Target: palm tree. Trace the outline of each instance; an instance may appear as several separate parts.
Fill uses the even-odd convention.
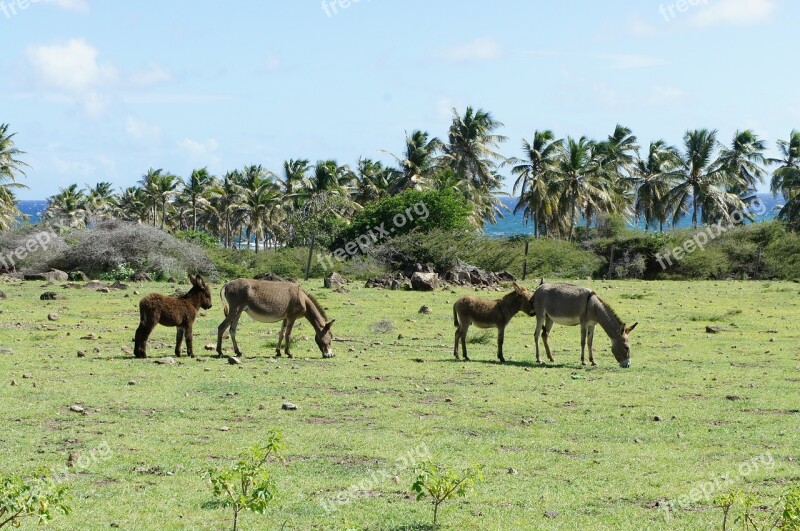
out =
[[[524,159],[510,158],[507,163],[512,165],[511,174],[518,176],[513,187],[513,195],[519,193],[519,198],[513,213],[522,211],[524,221],[532,220],[534,227],[534,236],[538,237],[546,228],[548,218],[552,216],[555,206],[553,199],[548,193],[548,188],[547,184],[550,177],[549,173],[562,146],[563,140],[556,140],[552,131],[548,130],[541,131],[536,130],[532,141],[522,140],[522,148],[525,155]]]
[[[311,168],[309,160],[305,159],[289,159],[283,163],[283,178],[276,181],[287,198],[291,199],[291,204],[293,208],[299,207],[298,194],[301,189],[308,185],[308,174]]]
[[[192,230],[197,230],[197,220],[198,204],[203,205],[207,204],[207,199],[208,189],[213,181],[213,176],[210,175],[206,167],[193,170],[188,180],[183,183],[184,187],[181,194],[190,206],[192,213]]]
[[[134,186],[124,189],[117,200],[116,209],[117,215],[125,220],[134,221],[141,223],[147,221],[150,211],[145,194],[144,188]]]
[[[766,171],[763,166],[768,162],[763,153],[767,150],[766,143],[762,140],[751,130],[740,131],[736,130],[730,148],[723,149],[720,153],[718,160],[721,169],[730,175],[732,182],[727,191],[737,195],[744,200],[748,200],[756,193],[757,185],[764,182]]]
[[[779,140],[777,144],[782,158],[772,158],[768,162],[780,165],[773,173],[771,184],[771,192],[776,195],[781,193],[786,202],[777,215],[778,219],[786,221],[793,230],[800,230],[800,131],[793,129],[788,140]]]
[[[18,158],[26,153],[16,148],[13,138],[15,133],[8,133],[9,125],[3,122],[0,126],[0,230],[7,230],[21,214],[17,206],[17,200],[13,190],[28,187],[16,182],[17,177],[25,175],[23,168],[29,166]]]
[[[634,178],[636,193],[634,208],[636,215],[645,221],[645,231],[657,222],[659,226],[659,231],[663,232],[663,225],[670,217],[671,211],[668,199],[669,191],[675,186],[678,175],[676,170],[680,165],[680,156],[676,148],[667,144],[664,140],[657,140],[650,143],[647,158],[643,159],[638,158],[633,165],[632,174]]]
[[[85,193],[86,197],[86,202],[91,216],[101,219],[107,219],[111,217],[116,209],[117,198],[114,192],[112,183],[108,182],[99,182],[93,187],[87,184]]]
[[[83,191],[79,189],[77,184],[73,184],[66,188],[61,188],[58,194],[52,197],[48,198],[48,204],[45,211],[44,218],[56,222],[66,227],[75,228],[86,228],[89,211],[87,208],[87,198]]]
[[[409,135],[405,134],[405,149],[402,156],[392,155],[397,161],[402,173],[395,181],[391,190],[393,194],[410,188],[419,189],[427,186],[427,181],[436,171],[438,164],[437,156],[443,148],[442,142],[437,137],[431,137],[427,131],[415,130]]]
[[[716,130],[701,129],[688,131],[684,137],[684,149],[680,170],[680,182],[669,192],[669,201],[674,206],[673,223],[677,222],[681,214],[688,211],[691,203],[693,228],[697,227],[699,210],[702,217],[701,221],[705,223],[716,220],[730,221],[731,212],[744,210],[744,203],[736,194],[728,192],[727,187],[731,184],[731,177],[719,160],[715,160],[714,155],[718,146]]]
[[[248,227],[248,231],[254,236],[255,242],[255,252],[259,253],[259,243],[266,239],[266,233],[271,227],[271,222],[276,210],[281,204],[282,195],[277,184],[267,179],[260,181],[258,187],[245,189],[242,204],[247,214],[249,222]]]
[[[567,232],[569,241],[573,238],[574,230],[579,214],[583,215],[588,228],[593,214],[600,212],[614,212],[613,190],[607,176],[602,170],[600,158],[597,154],[596,144],[584,136],[577,140],[569,136],[565,143],[561,146],[559,156],[552,170],[552,178],[549,184],[550,192],[559,197],[558,214],[554,223],[562,233]]]
[[[379,161],[374,161],[368,158],[359,158],[356,171],[356,183],[355,200],[363,206],[369,202],[377,200],[389,195],[391,190],[395,183],[399,178],[400,172],[394,168],[386,167]]]
[[[453,170],[461,181],[461,187],[466,199],[474,204],[473,224],[481,228],[486,221],[496,222],[496,215],[501,212],[502,205],[499,200],[496,192],[500,189],[502,178],[497,172],[498,165],[506,159],[496,150],[499,144],[506,141],[506,138],[493,132],[504,125],[493,118],[490,113],[482,109],[475,110],[468,106],[463,117],[453,108],[453,118],[448,135],[448,143],[444,148],[443,162]]]
[[[238,171],[234,171],[226,173],[221,182],[217,183],[211,188],[210,193],[212,196],[211,202],[214,207],[221,222],[222,241],[226,247],[230,246],[232,241],[234,224],[238,213],[242,211],[242,202],[243,189],[237,184],[241,179]]]

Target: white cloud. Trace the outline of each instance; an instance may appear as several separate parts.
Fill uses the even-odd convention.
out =
[[[53,4],[58,7],[65,10],[72,11],[80,12],[84,13],[89,12],[89,5],[87,0],[48,0],[48,2]]]
[[[775,11],[777,6],[775,0],[715,0],[714,2],[697,10],[690,20],[691,24],[700,27],[707,27],[726,24],[741,25],[753,24],[769,19]]]
[[[546,57],[572,57],[594,59],[608,62],[610,68],[619,69],[638,69],[666,65],[670,62],[657,57],[637,54],[611,54],[589,53],[549,51],[534,51],[528,52],[532,55]]]
[[[649,106],[658,107],[662,107],[679,105],[685,102],[687,94],[684,90],[673,86],[654,86],[651,91],[645,103]]]
[[[128,117],[127,119],[125,128],[128,135],[137,140],[156,140],[160,138],[161,134],[161,130],[160,126],[150,124],[134,117]]]
[[[208,156],[216,152],[219,146],[217,141],[214,139],[209,139],[204,142],[200,142],[187,138],[177,143],[179,147],[190,155],[196,157],[201,157]]]
[[[495,60],[500,58],[503,54],[502,46],[493,39],[489,37],[482,37],[469,42],[457,45],[442,51],[439,56],[448,61],[455,62],[482,62]]]
[[[97,59],[98,50],[81,38],[75,38],[62,44],[44,45],[32,45],[27,48],[27,56],[29,63],[33,68],[39,82],[43,87],[63,91],[77,95],[90,91],[115,80],[117,76],[115,68],[110,64],[100,64]]]
[[[171,71],[159,65],[152,65],[151,67],[145,70],[135,72],[129,76],[131,84],[138,86],[151,86],[163,83],[172,79],[172,75]]]
[[[83,179],[96,175],[96,167],[88,162],[80,161],[69,161],[56,156],[53,158],[53,166],[58,174],[67,176],[79,182]]]

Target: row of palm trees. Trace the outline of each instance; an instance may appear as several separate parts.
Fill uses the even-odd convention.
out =
[[[300,228],[324,217],[349,218],[367,203],[410,189],[455,189],[474,205],[472,223],[481,228],[486,221],[494,221],[503,208],[498,198],[502,178],[498,172],[504,158],[495,150],[504,139],[493,132],[503,125],[484,110],[468,108],[463,116],[454,110],[447,143],[418,130],[406,135],[404,153],[392,156],[397,160],[396,168],[370,158],[360,158],[354,166],[341,165],[334,160],[324,160],[313,164],[307,159],[285,160],[281,171],[276,174],[259,165],[251,165],[216,178],[205,168],[195,170],[185,180],[161,169],[149,169],[136,184],[115,195],[109,182],[80,189],[77,184],[64,188],[49,200],[45,215],[47,220],[75,227],[85,226],[98,219],[117,218],[151,224],[169,230],[199,230],[216,236],[227,247],[241,240],[254,243],[256,247],[306,243],[315,236]]]
[[[551,130],[536,131],[531,141],[523,140],[524,157],[506,160],[515,176],[514,193],[519,195],[515,210],[534,225],[534,235],[545,234],[572,239],[579,216],[589,226],[603,216],[622,216],[643,221],[646,228],[663,229],[665,225],[691,213],[692,226],[697,228],[698,223],[727,222],[747,212],[746,203],[754,197],[757,185],[764,182],[768,174],[767,166],[778,166],[772,174],[771,189],[774,194],[782,193],[786,202],[777,217],[800,229],[800,132],[792,131],[789,140],[778,140],[779,158],[766,158],[766,143],[751,130],[737,131],[729,145],[720,144],[716,130],[701,129],[686,131],[680,149],[669,145],[663,140],[652,141],[642,157],[636,138],[628,128],[617,124],[613,133],[601,141],[579,138],[556,139]]]
[[[352,167],[328,159],[313,164],[307,159],[288,159],[278,174],[254,164],[216,178],[204,168],[195,170],[185,180],[161,169],[149,169],[136,185],[116,193],[107,181],[82,189],[73,184],[50,198],[45,218],[77,228],[98,219],[117,218],[151,224],[170,230],[195,230],[212,234],[227,246],[241,239],[259,246],[306,243],[315,236],[301,229],[325,217],[348,218],[365,204],[408,189],[455,189],[473,206],[472,222],[477,228],[503,214],[500,201],[501,171],[507,167],[514,177],[515,210],[532,223],[534,234],[573,239],[578,222],[589,226],[608,216],[636,217],[649,229],[661,229],[690,213],[693,225],[728,220],[741,211],[772,168],[771,191],[783,194],[785,203],[778,217],[800,229],[800,132],[793,130],[788,140],[777,141],[779,158],[766,158],[766,143],[751,130],[737,131],[729,145],[720,144],[716,130],[688,130],[679,149],[657,139],[642,151],[631,130],[619,124],[605,140],[567,137],[559,140],[550,130],[536,131],[531,140],[522,141],[522,157],[505,158],[498,150],[506,138],[496,133],[502,125],[486,110],[467,108],[463,116],[454,109],[446,142],[418,129],[406,135],[404,149],[393,166],[363,157]],[[18,214],[13,189],[24,165],[5,124],[0,127],[0,228],[10,225]]]

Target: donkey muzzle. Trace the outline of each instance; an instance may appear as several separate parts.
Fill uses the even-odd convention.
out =
[[[630,358],[627,359],[620,362],[619,363],[620,367],[623,368],[630,368]]]

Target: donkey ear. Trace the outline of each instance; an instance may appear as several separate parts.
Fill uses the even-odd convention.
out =
[[[196,275],[195,279],[199,287],[201,287],[205,286],[205,282],[201,275],[199,274],[197,275]]]
[[[524,292],[524,288],[522,288],[515,280],[513,283],[514,290],[518,293],[523,294]]]
[[[630,333],[633,329],[635,329],[638,324],[638,322],[635,322],[633,325],[627,328],[625,328],[625,332],[626,334]]]
[[[545,279],[541,278],[539,286],[543,285],[544,284],[544,280]]]
[[[331,327],[335,322],[336,321],[335,319],[326,323],[319,333],[320,335],[324,335],[329,332]]]
[[[197,278],[193,275],[190,272],[188,275],[188,278],[190,282],[193,286],[196,286],[197,284]]]

